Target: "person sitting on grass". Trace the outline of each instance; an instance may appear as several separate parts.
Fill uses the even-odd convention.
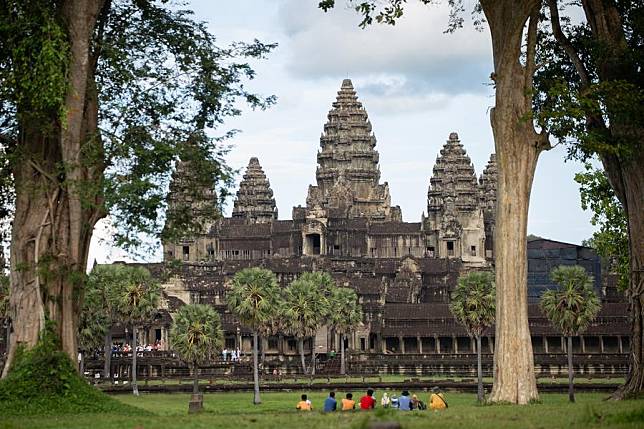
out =
[[[335,398],[335,392],[331,391],[329,394],[329,396],[325,399],[323,409],[324,412],[333,412],[337,410],[337,402]]]
[[[388,392],[384,392],[381,401],[381,406],[384,408],[389,408],[390,404],[390,399],[387,393]]]
[[[355,410],[355,400],[352,399],[353,397],[352,393],[346,393],[346,398],[342,399],[341,403],[342,407],[342,411],[348,411]]]
[[[399,406],[398,398],[396,394],[392,394],[391,401],[391,408],[397,409]]]
[[[411,401],[409,391],[405,390],[400,394],[402,395],[398,398],[399,410],[404,411],[410,411],[412,410],[411,405]]]
[[[302,394],[301,397],[301,401],[297,402],[296,409],[298,410],[305,411],[309,411],[313,410],[311,401],[309,400],[308,399],[306,394]]]
[[[429,400],[429,405],[430,409],[434,410],[434,411],[448,408],[448,405],[445,399],[443,394],[437,386],[432,389],[432,393]]]
[[[367,410],[374,409],[375,407],[375,401],[373,397],[374,392],[373,389],[368,389],[366,395],[362,396],[360,400],[360,408],[363,410]]]
[[[424,410],[426,409],[426,405],[423,401],[418,399],[417,395],[413,394],[412,397],[411,402],[412,410],[416,409],[419,410]]]

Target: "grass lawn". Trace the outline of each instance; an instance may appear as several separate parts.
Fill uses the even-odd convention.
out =
[[[252,393],[220,393],[206,394],[204,398],[205,411],[198,415],[187,415],[188,394],[145,394],[137,398],[130,395],[115,396],[118,400],[151,412],[151,416],[126,416],[114,414],[95,414],[60,416],[9,418],[0,417],[0,429],[37,428],[88,428],[93,429],[116,428],[144,429],[151,428],[259,428],[277,428],[281,429],[298,428],[310,429],[319,428],[367,428],[369,421],[382,420],[399,420],[404,428],[495,428],[567,428],[574,427],[588,429],[598,427],[623,428],[644,428],[644,399],[620,402],[604,402],[602,394],[582,393],[577,395],[577,404],[567,403],[567,396],[562,394],[541,394],[541,403],[525,406],[478,406],[472,394],[448,393],[449,409],[441,412],[417,411],[406,413],[394,410],[324,414],[318,411],[327,393],[314,391],[309,396],[316,410],[309,413],[297,412],[294,408],[301,392],[262,393],[263,404],[256,406],[252,405]],[[421,400],[427,401],[427,393],[419,391]],[[354,397],[362,396],[362,392],[354,392]],[[378,400],[384,392],[376,391]],[[344,395],[338,391],[338,398]]]

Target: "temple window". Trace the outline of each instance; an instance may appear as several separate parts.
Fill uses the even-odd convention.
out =
[[[428,247],[427,248],[427,256],[433,258],[435,255],[435,250],[434,246],[430,246]]]
[[[476,246],[472,245],[474,246],[471,246],[471,256],[475,256],[477,255],[476,250]]]
[[[452,241],[448,241],[447,244],[447,255],[450,256],[454,256],[454,242]]]
[[[312,234],[306,234],[306,254],[311,255],[320,255],[321,243],[321,239],[320,234]]]
[[[189,260],[190,256],[190,250],[189,246],[183,246],[183,259],[185,260]]]

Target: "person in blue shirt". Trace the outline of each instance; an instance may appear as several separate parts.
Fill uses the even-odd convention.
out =
[[[331,391],[329,394],[329,397],[325,398],[323,410],[325,412],[331,412],[336,411],[337,407],[337,402],[335,398],[335,392]]]
[[[401,394],[401,395],[398,399],[399,406],[399,410],[404,411],[411,411],[411,400],[409,392],[405,390]]]

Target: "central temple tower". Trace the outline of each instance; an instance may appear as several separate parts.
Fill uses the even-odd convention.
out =
[[[388,183],[380,184],[379,155],[375,149],[376,141],[366,110],[359,101],[350,79],[345,79],[328,115],[328,119],[320,139],[320,149],[317,155],[316,186],[309,186],[307,201],[307,217],[366,218],[371,221],[402,221],[400,206],[392,207]]]

